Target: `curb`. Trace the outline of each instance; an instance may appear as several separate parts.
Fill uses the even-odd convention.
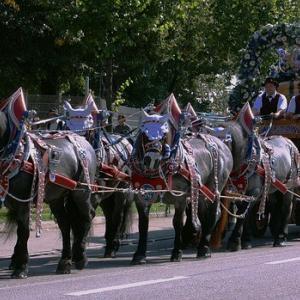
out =
[[[57,223],[53,220],[54,221],[42,221],[42,230],[50,231],[51,230],[59,230]],[[173,215],[173,211],[171,211],[171,212],[167,217],[164,212],[150,213],[150,219],[155,218],[168,218]],[[98,216],[94,218],[92,222],[93,225],[100,225],[105,223],[105,217],[101,216]],[[0,223],[0,234],[3,233],[7,233],[6,228],[5,230],[5,225],[4,223]],[[35,231],[35,223],[33,220],[33,223],[31,227],[31,231]],[[133,214],[133,220],[138,220],[138,214]]]

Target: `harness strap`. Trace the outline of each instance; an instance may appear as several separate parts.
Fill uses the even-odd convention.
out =
[[[264,170],[264,183],[262,195],[257,214],[258,216],[258,220],[261,220],[261,217],[264,216],[266,203],[267,195],[268,195],[272,180],[272,172],[270,164],[270,159],[267,153],[263,155],[262,156],[262,162]]]
[[[201,188],[202,185],[200,181],[200,176],[197,176],[195,169],[193,156],[189,155],[188,156],[186,160],[186,161],[190,175],[191,183],[191,198],[190,196],[191,201],[192,215],[192,220],[194,227],[197,231],[200,230],[201,226],[198,216],[198,195],[199,197],[198,182]]]
[[[281,181],[276,178],[275,179],[275,180],[271,182],[272,186],[273,186],[282,193],[285,194],[288,190],[287,186]],[[265,177],[265,170],[262,166],[258,165],[256,171],[257,174],[262,177]]]
[[[41,154],[39,150],[35,147],[32,150],[31,155],[33,162],[37,169],[38,177],[38,189],[37,193],[36,210],[36,237],[40,237],[41,229],[41,216],[44,197],[45,181],[45,175],[46,169],[45,171],[46,165],[44,165],[44,160],[41,156]],[[32,189],[31,192],[34,188],[32,185]]]
[[[114,166],[110,166],[106,164],[102,163],[100,165],[100,171],[106,175],[110,176],[108,177],[113,177],[113,178],[118,180],[123,181],[129,182],[130,180],[130,176],[127,174],[121,171],[116,167]]]
[[[86,182],[88,185],[89,190],[92,190],[91,185],[90,187],[91,182],[89,174],[87,156],[86,158],[86,153],[85,149],[83,149],[77,139],[79,138],[76,135],[72,134],[71,134],[67,136],[69,140],[74,146],[78,158],[79,158],[81,165],[82,166]]]
[[[60,186],[67,189],[71,190],[75,190],[78,184],[78,182],[71,179],[62,175],[58,174],[56,174],[54,181],[51,181],[52,183]],[[34,164],[28,161],[24,161],[22,166],[20,170],[30,174],[34,174]]]
[[[186,163],[188,167],[188,169],[184,168],[181,163],[181,165],[179,165],[179,174],[186,178],[187,179],[192,181],[191,172],[191,170],[196,173],[196,168],[195,163],[189,166],[188,162],[194,162],[194,158],[192,157],[193,151],[192,147],[191,146],[187,141],[188,140],[182,140],[182,145],[183,143],[184,148],[188,154],[188,159],[186,159]],[[216,194],[212,191],[205,185],[201,184],[201,179],[198,172],[197,180],[198,180],[197,184],[197,188],[204,196],[206,198],[212,202],[214,202],[216,198]],[[215,162],[213,159],[214,169],[214,177],[216,180],[216,167]],[[205,139],[203,135],[199,135],[200,138]],[[216,186],[218,185],[216,182]],[[206,139],[205,142],[207,142]]]

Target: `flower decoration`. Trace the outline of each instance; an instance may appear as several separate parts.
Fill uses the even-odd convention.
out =
[[[269,24],[265,25],[260,31],[256,31],[250,39],[247,47],[244,52],[237,78],[238,78],[238,83],[231,93],[229,103],[232,108],[242,104],[247,101],[251,101],[256,95],[258,88],[260,85],[260,67],[263,60],[262,55],[271,48],[277,49],[286,46],[300,45],[300,23],[295,23],[293,24],[279,24],[275,25]],[[272,75],[279,73],[271,66],[270,71]]]

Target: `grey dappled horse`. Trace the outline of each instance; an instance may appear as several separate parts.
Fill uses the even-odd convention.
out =
[[[162,116],[157,114],[149,115],[143,111],[144,116],[142,122],[141,128],[134,146],[132,157],[133,187],[140,183],[145,189],[151,185],[159,184],[158,188],[175,190],[184,192],[184,194],[175,194],[175,192],[165,192],[162,196],[162,200],[166,203],[174,204],[175,208],[175,214],[173,220],[173,224],[175,231],[175,239],[171,257],[171,261],[180,261],[182,257],[182,232],[184,215],[187,205],[187,198],[191,193],[191,183],[189,179],[181,174],[176,168],[185,166],[188,160],[197,175],[197,190],[198,188],[198,179],[212,191],[218,194],[222,191],[226,183],[232,168],[232,156],[229,148],[218,139],[212,136],[204,135],[201,137],[193,137],[184,140],[178,136],[179,132],[173,129],[171,122],[167,115]],[[192,214],[191,219],[195,227],[200,226],[197,230],[201,231],[201,237],[197,252],[197,258],[211,257],[209,243],[211,233],[217,221],[220,212],[218,199],[212,202],[206,199],[202,194],[197,192],[196,204],[196,214]],[[135,200],[139,217],[139,238],[138,247],[132,259],[132,264],[141,264],[146,262],[147,239],[149,219],[149,211],[154,198],[146,194],[143,196],[136,196]],[[175,173],[169,177],[167,173],[168,168],[172,167],[172,163],[175,163]],[[212,153],[212,149],[208,145],[209,140],[215,148],[217,156]],[[189,157],[185,147],[189,147],[192,153]],[[217,175],[215,172],[214,162],[216,158]],[[149,182],[143,186],[139,180]],[[135,176],[136,173],[138,179],[134,180]],[[162,187],[164,182],[167,187]]]
[[[253,133],[254,119],[249,104],[246,104],[235,121],[232,121],[224,125],[227,132],[231,134],[232,141],[230,146],[234,160],[233,171],[239,177],[243,171],[248,179],[248,183],[246,187],[245,194],[256,198],[258,202],[262,199],[265,178],[258,175],[255,169],[257,165],[250,167],[245,172],[245,166],[253,159],[252,155],[255,154],[258,158],[267,151],[271,167],[272,175],[283,183],[290,179],[291,183],[289,186],[291,190],[297,186],[298,166],[298,151],[294,144],[288,139],[281,136],[272,136],[266,139],[258,138],[255,140]],[[271,184],[267,192],[268,196],[267,205],[271,216],[269,225],[274,241],[273,246],[284,246],[288,231],[288,221],[291,213],[292,201],[293,196],[289,193],[283,194]],[[246,249],[251,248],[251,238],[250,221],[251,209],[255,203],[253,201],[247,214],[246,219],[238,219],[229,240],[228,249],[232,251],[236,251],[242,248]],[[243,213],[248,205],[246,202],[237,202],[238,209],[237,214]],[[261,165],[261,160],[257,160],[256,164]]]
[[[109,134],[102,126],[109,116],[108,112],[98,110],[91,95],[89,95],[85,107],[73,108],[69,102],[65,101],[64,110],[67,117],[66,126],[69,130],[77,132],[85,136],[94,147],[97,159],[97,166],[96,183],[102,186],[113,188],[125,188],[129,187],[129,183],[125,181],[115,171],[116,175],[111,174],[115,168],[123,173],[128,173],[129,169],[127,165],[129,156],[133,148],[126,138],[121,138],[121,136]],[[106,244],[104,258],[115,257],[120,244],[120,239],[127,233],[131,220],[131,208],[133,200],[122,192],[98,193],[92,195],[93,217],[98,206],[102,208],[105,218],[105,236]],[[96,108],[97,112],[92,116],[92,111]]]
[[[56,270],[57,273],[64,274],[70,273],[73,260],[77,269],[83,269],[87,262],[85,251],[86,240],[91,224],[91,214],[92,208],[90,200],[91,191],[85,186],[80,186],[80,189],[70,190],[52,183],[48,182],[45,187],[45,202],[48,203],[61,231],[63,245],[62,254]],[[23,278],[27,277],[28,271],[28,262],[29,258],[27,244],[30,232],[30,202],[21,202],[16,199],[29,199],[32,193],[31,189],[33,180],[33,175],[20,170],[17,174],[9,180],[9,193],[5,199],[5,205],[8,209],[9,222],[17,224],[17,240],[11,260],[10,268],[13,269],[12,278]],[[56,171],[57,173],[75,181],[87,182],[84,175],[83,168],[74,145],[66,138],[51,139],[51,137],[43,140],[47,145],[52,145],[61,151],[60,162],[57,166]],[[96,163],[96,158],[95,153],[91,145],[82,137],[76,136],[77,142],[85,152],[85,156],[87,164],[87,169],[91,182],[93,182],[95,173]],[[3,155],[8,147],[8,142],[11,130],[6,113],[0,111],[0,147],[2,155],[1,160],[6,159]],[[73,243],[72,248],[70,240],[71,230],[73,233]],[[38,189],[38,183],[34,190]]]
[[[96,182],[101,185],[112,188],[121,188],[125,189],[129,187],[129,183],[124,175],[129,173],[128,162],[132,150],[132,146],[127,139],[121,139],[121,136],[115,135],[107,134],[99,138],[99,143],[96,152],[99,167],[96,178]],[[129,230],[132,219],[131,209],[133,200],[127,193],[117,191],[110,193],[97,193],[92,196],[92,204],[95,211],[98,205],[102,208],[106,222],[105,234],[106,244],[104,258],[115,257],[120,245],[120,239],[124,237]],[[122,172],[121,176],[116,173],[116,176],[112,176],[103,169],[104,165]]]

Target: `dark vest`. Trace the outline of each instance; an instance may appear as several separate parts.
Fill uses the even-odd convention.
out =
[[[268,115],[272,113],[272,112],[275,113],[277,112],[278,101],[280,96],[281,95],[277,94],[276,95],[270,102],[266,95],[266,93],[263,93],[262,98],[262,106],[260,110],[260,115]]]
[[[295,114],[300,114],[300,95],[299,95],[295,97]]]

